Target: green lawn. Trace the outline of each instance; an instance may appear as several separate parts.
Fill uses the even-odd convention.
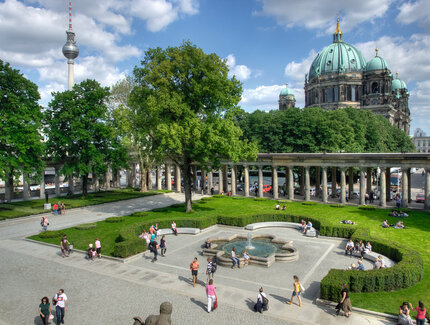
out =
[[[328,205],[319,204],[315,205],[304,205],[300,202],[286,203],[287,208],[286,213],[298,215],[307,215],[337,226],[341,220],[348,219],[355,221],[360,226],[368,226],[373,237],[394,241],[419,252],[424,262],[424,278],[421,283],[411,288],[392,292],[387,292],[351,294],[352,306],[388,313],[397,314],[398,308],[403,301],[411,301],[415,307],[419,299],[430,307],[430,216],[427,212],[413,211],[409,213],[410,217],[404,220],[407,229],[400,230],[392,228],[384,229],[381,226],[382,221],[387,218],[389,223],[395,223],[398,219],[388,216],[389,210],[377,209],[373,211],[362,210],[355,206],[348,206],[341,208],[332,207]],[[185,214],[183,205],[177,205],[167,208],[150,211],[125,217],[125,221],[120,223],[108,223],[104,221],[98,222],[97,228],[83,231],[72,228],[64,230],[70,241],[74,243],[76,248],[87,249],[89,241],[93,242],[96,237],[101,240],[104,254],[112,255],[115,242],[118,238],[119,229],[133,223],[152,220],[156,222],[162,220],[179,220],[183,218],[198,218],[202,216],[240,216],[264,214],[283,214],[283,211],[274,210],[275,202],[270,200],[258,201],[251,199],[235,199],[226,197],[221,199],[216,198],[211,201],[201,201],[193,203],[193,213]],[[32,239],[59,244],[59,237],[42,239],[38,236],[33,236]]]
[[[151,191],[142,193],[134,189],[117,189],[119,190],[103,191],[104,192],[90,193],[84,197],[80,195],[66,196],[68,197],[52,198],[48,200],[51,204],[60,201],[66,205],[66,209],[75,208],[111,202],[136,198],[144,196],[149,196],[170,191]],[[34,200],[15,202],[7,204],[0,204],[0,220],[20,217],[42,213],[47,211],[43,209],[44,199],[37,199],[39,200]]]

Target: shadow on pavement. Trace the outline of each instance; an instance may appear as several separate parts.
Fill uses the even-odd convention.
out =
[[[205,311],[207,311],[207,305],[204,303],[195,299],[196,298],[190,298],[191,303],[192,302],[203,309]]]
[[[279,301],[282,303],[285,303],[289,300],[286,297],[277,295],[275,294],[270,294],[270,296]]]
[[[255,312],[254,308],[255,302],[253,301],[249,298],[248,297],[245,301],[248,307],[251,311]]]

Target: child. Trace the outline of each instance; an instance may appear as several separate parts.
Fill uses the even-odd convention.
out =
[[[93,246],[91,253],[91,257],[92,261],[94,261],[97,253],[96,254],[96,250]]]
[[[88,259],[92,259],[92,251],[93,245],[90,241],[88,247],[87,251]]]
[[[244,264],[247,265],[249,264],[250,255],[244,250],[242,250],[242,255],[244,258]]]
[[[167,247],[165,239],[165,235],[164,234],[161,238],[160,243],[161,254],[164,258],[166,251]]]
[[[301,292],[304,292],[304,289],[302,285],[300,284],[299,279],[295,274],[293,277],[294,279],[293,289],[294,288],[291,298],[289,302],[286,303],[291,304],[292,304],[294,296],[297,296],[299,301],[299,307],[302,307],[301,296]]]
[[[97,237],[95,241],[95,246],[98,259],[99,258],[101,258],[101,244],[99,239]]]

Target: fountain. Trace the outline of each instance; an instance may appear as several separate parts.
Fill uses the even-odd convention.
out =
[[[247,240],[248,238],[248,242],[247,246],[244,247],[249,250],[254,250],[255,248],[256,247],[252,246],[251,241],[252,237],[251,233],[248,233]]]

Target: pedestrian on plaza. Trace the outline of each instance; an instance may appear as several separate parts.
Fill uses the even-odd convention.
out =
[[[57,210],[59,215],[63,214],[62,213],[62,209],[61,211],[62,208],[62,205],[60,201],[59,201],[57,205]]]
[[[198,274],[199,264],[196,256],[193,261],[190,264],[190,268],[192,276],[193,283],[193,287],[194,287],[198,280]]]
[[[94,261],[96,257],[97,253],[95,248],[93,247],[91,251],[91,260]]]
[[[153,241],[152,239],[149,245],[150,252],[151,251],[154,255],[153,260],[152,258],[152,262],[153,262],[157,261],[158,257],[157,259],[158,253],[158,244],[156,240],[155,241],[155,237]]]
[[[92,258],[92,254],[93,244],[90,242],[89,242],[87,250],[87,254],[88,260],[91,260]]]
[[[208,284],[206,287],[206,292],[208,301],[207,308],[207,312],[209,313],[217,308],[217,297],[215,288],[213,284],[213,279],[210,279]]]
[[[349,317],[351,314],[352,307],[350,299],[348,294],[348,290],[346,284],[344,283],[343,282],[342,287],[341,294],[342,298],[340,302],[341,308],[344,314],[344,316]],[[339,312],[340,311],[336,312],[339,313]]]
[[[50,317],[52,317],[51,308],[48,297],[43,297],[41,300],[38,311],[42,320],[43,325],[47,325],[49,321]]]
[[[54,296],[53,301],[53,303],[56,307],[56,323],[57,325],[64,324],[64,319],[65,313],[68,309],[68,300],[66,294],[64,293],[64,289],[60,289],[58,293]]]
[[[294,281],[293,286],[293,292],[290,301],[286,303],[288,304],[292,304],[293,300],[293,299],[296,295],[298,298],[299,303],[299,307],[302,307],[301,294],[303,291],[304,293],[304,287],[300,284],[299,279],[295,274],[293,277]]]
[[[69,257],[70,247],[69,249],[70,243],[68,240],[66,235],[63,235],[61,242],[61,247],[62,257]]]
[[[162,235],[160,242],[161,255],[164,257],[167,249],[167,243],[166,245],[165,235]]]
[[[374,202],[375,194],[373,191],[370,191],[369,196],[369,200],[371,204]]]
[[[417,312],[416,321],[417,325],[425,325],[426,318],[425,320],[426,313],[426,309],[422,301],[419,301],[417,307],[415,307],[415,311]]]
[[[213,266],[212,260],[209,256],[207,259],[208,264],[207,265],[206,273],[207,277],[207,282],[208,284],[210,280],[213,279],[213,274],[212,270]]]
[[[211,191],[210,189],[211,195],[214,195],[214,187],[211,187]]]
[[[257,298],[257,302],[254,306],[254,310],[257,312],[261,313],[264,311],[262,310],[267,311],[268,309],[268,304],[269,302],[266,295],[263,291],[263,289],[264,288],[260,287],[259,292]]]
[[[47,217],[42,217],[41,223],[42,231],[47,231],[48,225],[49,225],[49,221]]]
[[[58,206],[55,202],[53,206],[53,214],[56,215],[58,214]]]
[[[66,207],[64,203],[62,203],[61,206],[61,214],[65,214],[66,210]]]
[[[101,244],[99,239],[97,237],[95,240],[95,247],[98,259],[99,258],[101,258]]]

